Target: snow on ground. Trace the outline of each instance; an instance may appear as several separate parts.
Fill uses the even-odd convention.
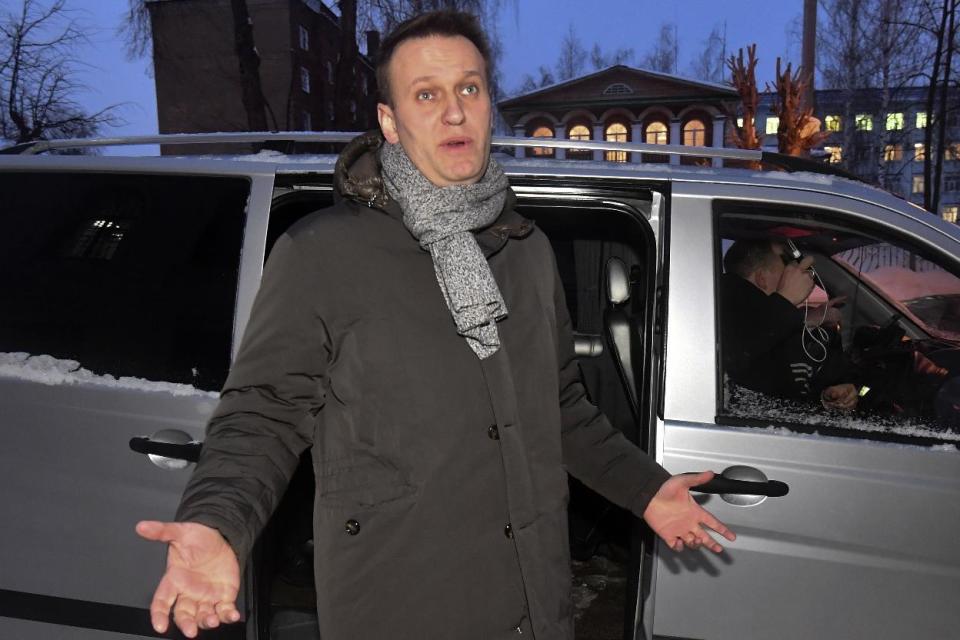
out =
[[[219,393],[200,390],[187,384],[147,380],[133,377],[115,377],[108,374],[96,374],[81,367],[79,361],[60,359],[47,355],[33,355],[21,352],[9,353],[0,352],[0,377],[36,382],[47,385],[84,384],[139,391],[168,393],[175,396],[199,396],[213,398],[219,398]]]

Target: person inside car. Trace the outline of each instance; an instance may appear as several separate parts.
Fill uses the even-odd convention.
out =
[[[825,408],[850,411],[858,407],[858,389],[852,382],[852,373],[843,353],[838,333],[825,326],[835,319],[834,299],[819,307],[809,307],[807,301],[814,288],[813,257],[807,256],[798,261],[793,260],[781,242],[763,238],[737,240],[728,249],[723,260],[724,272],[720,280],[720,328],[724,370],[734,383],[768,395],[801,401],[817,399]]]
[[[381,45],[378,66],[380,132],[360,136],[342,152],[334,175],[339,198],[332,208],[306,217],[279,238],[272,250],[241,346],[207,432],[203,450],[173,523],[142,521],[136,531],[145,538],[169,543],[167,567],[150,605],[153,627],[165,633],[170,616],[186,636],[240,619],[236,604],[242,564],[283,494],[302,452],[310,447],[317,485],[313,516],[315,577],[320,635],[326,640],[353,638],[573,638],[566,471],[645,520],[670,547],[722,550],[707,528],[731,540],[736,536],[691,497],[689,489],[712,479],[712,472],[672,476],[611,426],[587,398],[573,352],[572,329],[549,241],[514,210],[515,198],[499,165],[490,156],[491,122],[489,47],[475,17],[443,10],[403,22]]]

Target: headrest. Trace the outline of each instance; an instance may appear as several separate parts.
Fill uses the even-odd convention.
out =
[[[629,301],[630,295],[630,287],[628,270],[625,264],[621,259],[615,257],[608,260],[605,267],[606,291],[608,301],[615,305],[620,305]]]

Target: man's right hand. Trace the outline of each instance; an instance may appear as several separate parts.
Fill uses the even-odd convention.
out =
[[[781,295],[796,306],[806,300],[814,288],[814,281],[810,270],[814,261],[812,256],[806,256],[799,262],[792,262],[785,266],[776,290]]]
[[[232,548],[217,530],[198,523],[168,523],[153,521],[140,521],[136,527],[137,533],[145,539],[169,543],[166,570],[155,592],[150,608],[153,628],[159,633],[166,633],[172,608],[174,623],[187,638],[194,638],[200,629],[216,628],[221,623],[237,622],[241,619],[235,603],[240,584],[239,564]]]

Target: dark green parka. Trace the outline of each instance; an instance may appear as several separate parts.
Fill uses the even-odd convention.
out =
[[[498,324],[503,347],[481,362],[456,330],[436,279],[432,261],[404,226],[399,208],[382,191],[375,152],[381,138],[367,134],[346,148],[337,165],[338,203],[301,220],[276,242],[268,262],[242,345],[208,429],[203,451],[178,510],[178,520],[200,522],[221,530],[243,562],[284,491],[303,450],[311,445],[316,487],[313,524],[319,623],[323,640],[398,638],[513,638],[522,633],[542,640],[573,638],[566,512],[567,472],[639,515],[669,474],[619,434],[587,399],[572,349],[572,329],[550,245],[543,233],[513,211],[512,192],[498,221],[476,234],[504,297],[509,316]]]

